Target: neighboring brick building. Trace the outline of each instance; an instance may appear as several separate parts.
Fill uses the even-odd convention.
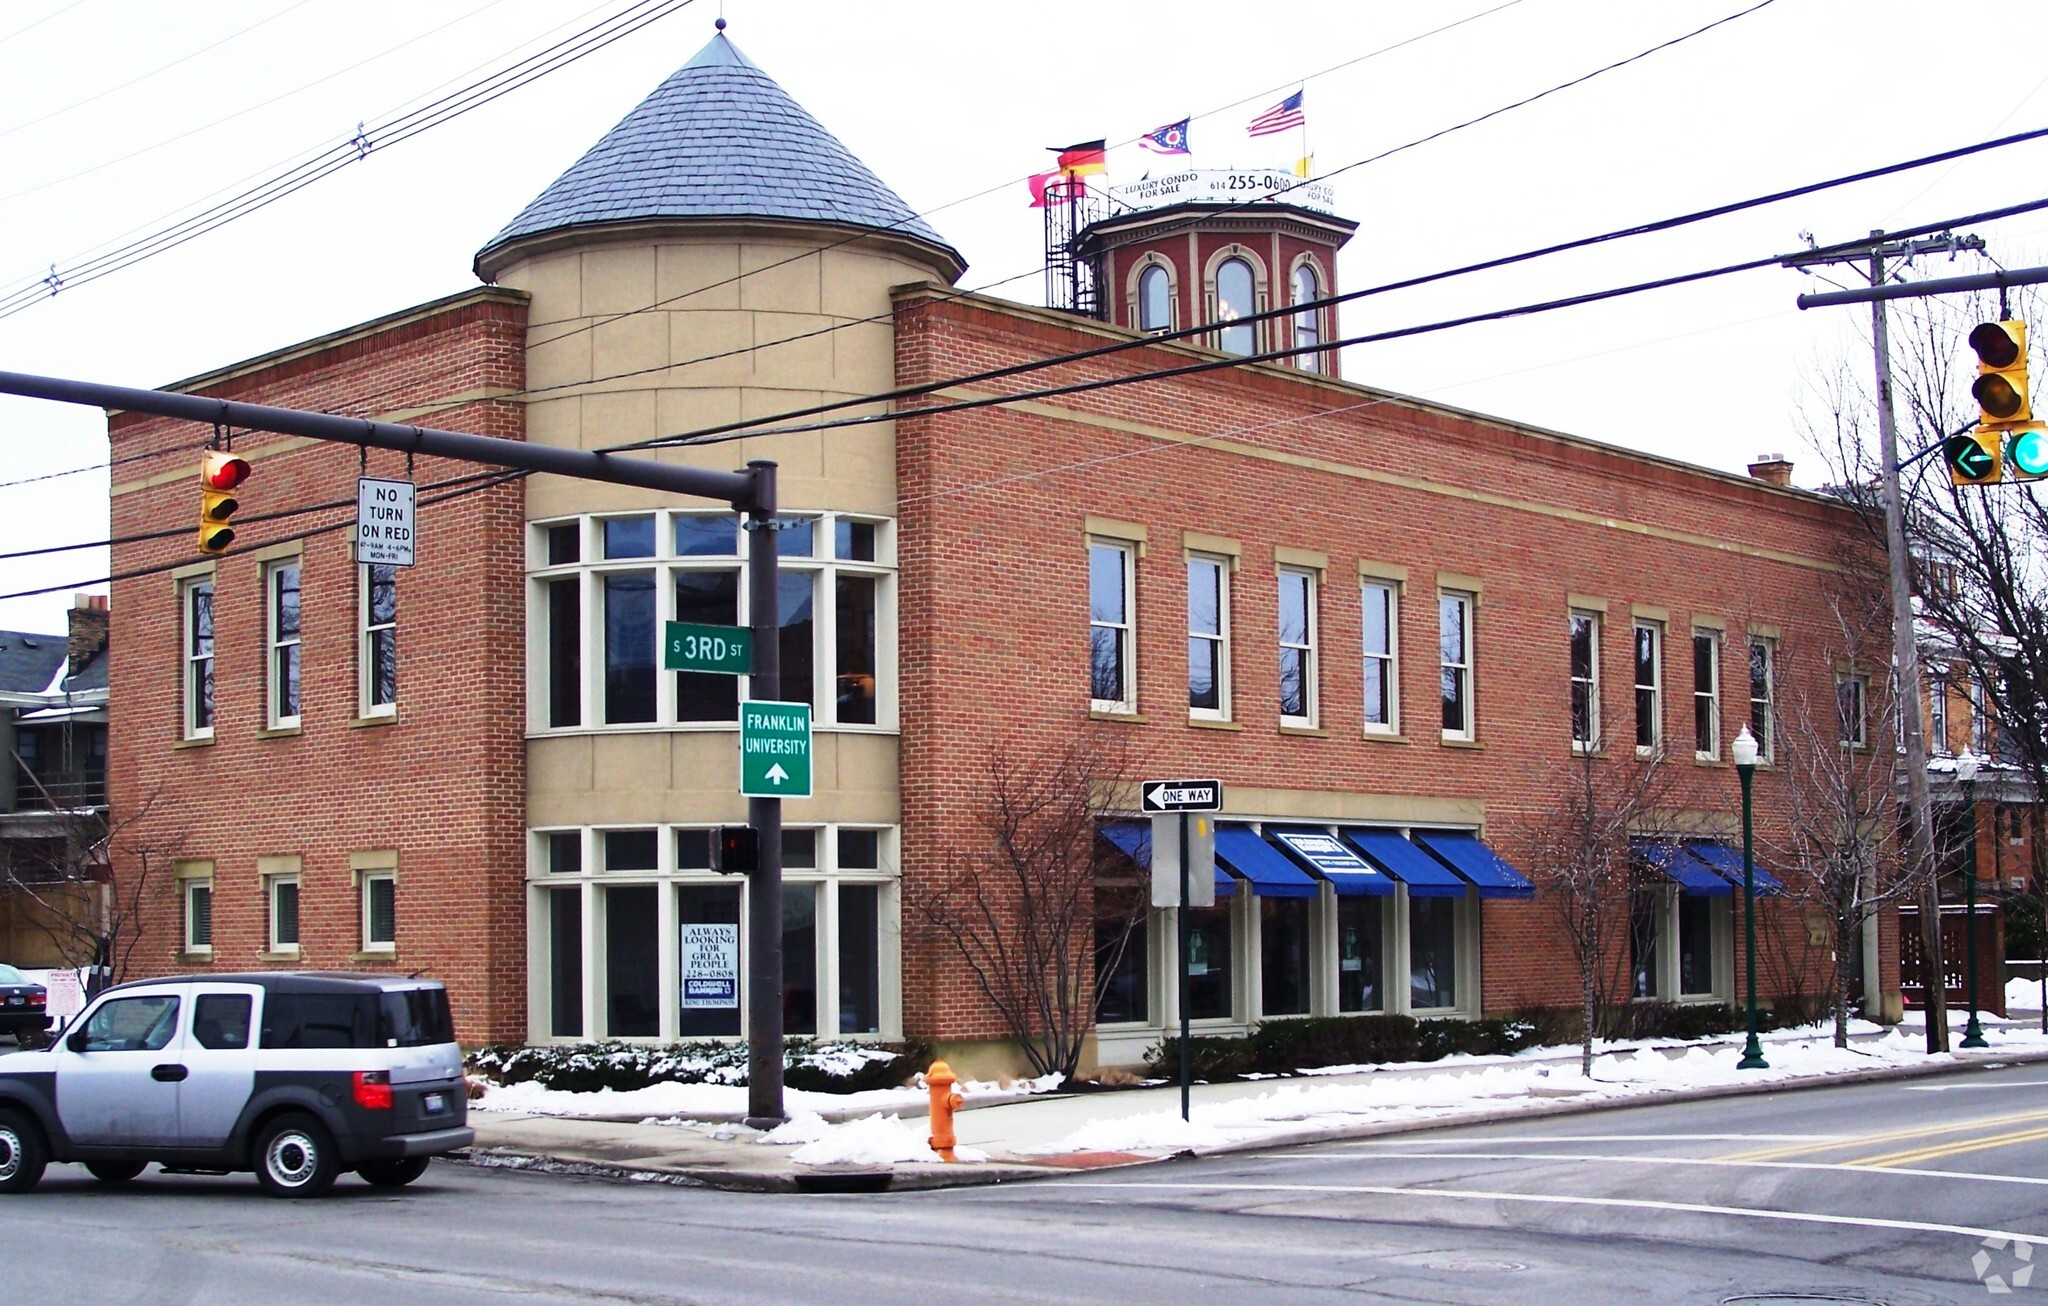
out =
[[[1858,538],[1846,510],[1815,496],[1336,381],[1333,309],[1241,324],[1254,311],[1329,293],[1348,221],[1283,203],[1229,212],[1189,199],[1092,231],[1100,320],[950,290],[961,257],[721,35],[593,148],[477,255],[484,287],[182,383],[182,390],[597,448],[953,377],[1156,332],[1202,313],[1218,332],[941,396],[968,397],[1296,346],[1323,371],[1276,362],[950,414],[654,453],[721,470],[764,456],[780,463],[784,694],[817,710],[817,795],[785,803],[785,1023],[793,1035],[927,1035],[994,1069],[1001,1027],[943,950],[903,925],[903,886],[930,882],[972,833],[985,758],[1072,734],[1132,741],[1155,772],[1223,778],[1234,903],[1202,917],[1204,1029],[1240,1029],[1264,1015],[1374,1009],[1470,1014],[1572,1000],[1550,916],[1510,867],[1544,813],[1548,770],[1572,760],[1574,732],[1627,748],[1638,724],[1679,775],[1646,839],[1717,855],[1739,826],[1726,740],[1751,714],[1750,658],[1765,659],[1764,701],[1785,684],[1831,696],[1832,667],[1776,665],[1778,640],[1798,645],[1825,578]],[[112,730],[116,809],[156,795],[148,837],[176,861],[149,950],[155,967],[388,966],[447,979],[464,1040],[738,1035],[741,1010],[682,1004],[680,929],[739,922],[747,886],[709,871],[708,829],[739,820],[732,679],[660,670],[662,621],[743,622],[747,589],[737,523],[717,505],[556,477],[427,491],[474,468],[421,462],[420,565],[393,578],[352,563],[345,532],[294,538],[348,510],[259,518],[351,499],[356,469],[402,474],[399,455],[239,434],[234,448],[255,464],[235,551],[195,563],[188,537],[116,546],[116,592]],[[1642,997],[1727,1001],[1738,990],[1729,881],[1693,860],[1642,903],[1634,961]],[[164,453],[113,491],[117,539],[182,519],[202,430],[116,414],[114,454]],[[1104,1062],[1133,1062],[1171,1016],[1163,915],[1118,978],[1098,1049]],[[1336,835],[1357,876],[1283,852],[1281,833]],[[1772,948],[1807,934],[1790,912],[1765,912]],[[1759,779],[1760,820],[1785,819],[1770,771]],[[1876,977],[1896,989],[1896,937],[1885,935]]]

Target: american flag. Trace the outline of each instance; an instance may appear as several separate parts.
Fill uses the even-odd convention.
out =
[[[1304,91],[1298,90],[1272,108],[1254,118],[1248,126],[1248,134],[1254,137],[1276,134],[1293,128],[1306,126],[1303,108]]]

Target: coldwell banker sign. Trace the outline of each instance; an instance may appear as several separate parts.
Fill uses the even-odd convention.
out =
[[[1328,182],[1315,181],[1305,182],[1283,169],[1243,170],[1188,169],[1109,189],[1112,196],[1139,210],[1188,203],[1229,204],[1266,201],[1335,214],[1336,208],[1334,189]]]
[[[684,924],[681,928],[680,967],[682,984],[681,1005],[683,1009],[729,1009],[738,1007],[738,926],[734,924]]]

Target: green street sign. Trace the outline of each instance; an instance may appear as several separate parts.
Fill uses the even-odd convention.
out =
[[[2048,477],[2048,427],[2035,424],[2024,428],[2015,429],[2007,449],[2007,460],[2015,478],[2031,479]]]
[[[743,701],[740,705],[741,793],[749,797],[809,798],[812,794],[812,710],[810,704],[768,701]]]
[[[752,632],[745,627],[713,626],[668,622],[665,628],[664,651],[664,669],[674,671],[689,671],[741,675],[750,672],[752,650]]]

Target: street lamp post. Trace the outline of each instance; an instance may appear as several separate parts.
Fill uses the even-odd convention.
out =
[[[1969,1018],[1960,1048],[1988,1048],[1979,1019],[1976,944],[1976,818],[1974,795],[1975,781],[1980,762],[1973,752],[1966,750],[1956,760],[1955,773],[1962,789],[1966,828],[1968,832],[1968,851],[1964,865],[1966,900],[1966,984]]]
[[[1731,754],[1741,782],[1743,838],[1745,965],[1747,1037],[1743,1055],[1737,1066],[1742,1069],[1769,1069],[1759,1042],[1756,988],[1755,892],[1753,846],[1753,777],[1760,756],[1757,742],[1746,724],[1731,743]]]

